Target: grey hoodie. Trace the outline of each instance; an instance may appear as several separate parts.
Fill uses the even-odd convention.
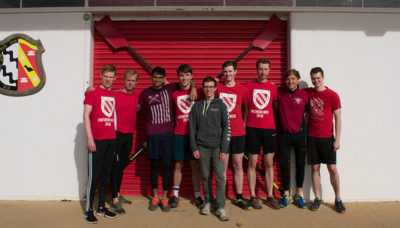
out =
[[[227,153],[229,146],[231,133],[230,131],[229,118],[229,114],[226,106],[220,98],[215,98],[209,102],[206,102],[204,98],[195,103],[191,109],[190,118],[190,143],[192,152],[199,150],[198,145],[212,149],[220,148],[221,153]]]

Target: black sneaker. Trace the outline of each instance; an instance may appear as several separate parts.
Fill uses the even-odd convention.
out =
[[[253,209],[253,208],[246,203],[243,199],[238,199],[236,200],[235,200],[234,204],[239,207],[243,209],[244,210],[249,211]]]
[[[110,211],[106,208],[104,207],[100,209],[101,208],[99,208],[96,213],[96,214],[100,216],[104,216],[106,218],[114,218],[116,217],[116,213]]]
[[[176,208],[178,206],[179,202],[179,198],[175,196],[173,196],[169,199],[168,203],[171,208]]]
[[[126,199],[124,196],[120,195],[118,197],[118,201],[119,201],[123,204],[127,204],[128,205],[132,204],[132,201]]]
[[[346,209],[341,199],[339,199],[335,201],[335,204],[336,208],[339,213],[345,213]]]
[[[93,211],[94,210],[90,210],[86,212],[85,215],[85,219],[87,223],[96,224],[97,224],[98,221],[96,217],[94,216]]]
[[[117,203],[113,203],[113,201],[111,201],[110,205],[111,211],[112,209],[115,213],[120,214],[125,214],[126,212],[122,206],[122,202],[120,201],[115,202]]]
[[[197,208],[202,209],[204,206],[204,199],[203,201],[202,197],[198,196],[200,197],[195,198],[194,203],[194,205],[198,206],[197,207]]]
[[[314,202],[313,203],[310,208],[312,211],[315,211],[319,209],[321,204],[322,204],[322,202],[319,198],[315,198]]]

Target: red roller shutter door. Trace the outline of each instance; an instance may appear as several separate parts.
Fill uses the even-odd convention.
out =
[[[176,68],[183,63],[192,65],[194,78],[199,85],[206,75],[217,76],[221,71],[221,66],[224,61],[234,59],[246,49],[262,30],[265,21],[120,21],[115,23],[118,29],[131,45],[152,67],[159,66],[164,67],[167,72],[167,80],[171,82],[177,82]],[[117,69],[117,79],[114,85],[113,89],[123,88],[123,73],[129,69],[136,69],[139,73],[139,80],[135,89],[140,91],[151,85],[148,72],[144,65],[139,64],[138,60],[131,55],[124,49],[116,51],[96,32],[94,46],[94,84],[98,86],[101,82],[99,77],[102,65],[113,64]],[[255,61],[260,58],[268,58],[271,62],[271,71],[269,80],[277,84],[281,84],[284,71],[287,67],[287,37],[285,28],[264,51],[254,48],[238,63],[238,72],[236,79],[240,84],[256,77]],[[122,186],[121,193],[129,195],[150,195],[151,191],[150,182],[150,164],[145,152],[140,155],[126,169]],[[192,196],[191,171],[188,162],[185,163],[180,195]],[[144,114],[140,113],[137,121],[138,125],[134,140],[133,150],[137,150],[145,140]],[[233,175],[230,163],[227,175],[227,195],[234,196]],[[266,196],[264,179],[257,175],[257,195]],[[243,194],[248,197],[249,193],[246,175],[247,162],[244,160],[244,179]],[[276,161],[275,166],[275,181],[280,186],[280,178],[278,165]],[[160,178],[158,188],[162,190]],[[262,164],[260,155],[260,165]]]

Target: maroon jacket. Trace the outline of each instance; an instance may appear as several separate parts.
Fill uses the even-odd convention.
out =
[[[283,133],[296,134],[306,134],[306,125],[304,115],[305,110],[308,103],[308,95],[304,90],[298,89],[292,92],[285,87],[280,87],[278,91],[279,116],[281,130]]]

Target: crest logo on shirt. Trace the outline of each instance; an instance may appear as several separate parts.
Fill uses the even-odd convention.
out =
[[[302,103],[302,99],[300,98],[295,98],[294,100],[296,104],[301,104]]]
[[[237,99],[237,95],[235,94],[221,93],[219,94],[220,100],[221,98],[226,105],[228,109],[229,114],[235,107]]]
[[[179,109],[182,113],[186,114],[190,113],[192,105],[194,104],[194,102],[190,100],[190,95],[182,95],[177,97],[177,105]]]
[[[29,36],[24,34],[12,34],[2,41],[0,41],[0,93],[12,96],[21,96],[30,95],[36,93],[42,89],[45,83],[46,79],[42,63],[41,57],[44,50],[43,46],[40,40],[35,40]]]
[[[318,98],[312,98],[310,102],[310,113],[313,118],[318,119],[323,119],[324,111],[324,103],[322,99]]]
[[[101,100],[101,109],[104,115],[110,118],[113,114],[114,112],[115,102],[115,98],[113,97],[103,97],[102,95]]]
[[[268,104],[270,100],[270,92],[269,90],[255,89],[254,88],[253,95],[253,102],[258,109],[264,109]]]

